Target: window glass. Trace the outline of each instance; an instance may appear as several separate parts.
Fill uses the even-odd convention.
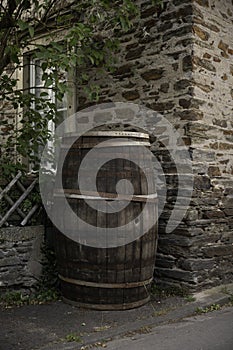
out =
[[[30,90],[36,97],[40,97],[41,92],[46,92],[48,95],[48,99],[52,102],[56,104],[58,114],[57,119],[58,122],[62,122],[67,116],[67,98],[66,93],[61,101],[55,98],[55,94],[53,90],[53,85],[46,89],[44,86],[44,82],[42,79],[43,71],[41,67],[41,60],[37,59],[30,59]],[[51,119],[48,123],[48,129],[51,133],[51,135],[54,135],[56,125]],[[62,72],[60,82],[66,82],[66,73]],[[51,152],[54,152],[54,146],[52,140],[48,145],[50,146]],[[52,164],[48,163],[46,167],[48,170],[52,170]],[[46,110],[43,112],[41,112],[41,117],[46,116]],[[43,150],[42,148],[37,151],[41,154]],[[49,75],[49,68],[47,72]],[[29,167],[32,169],[32,166]],[[36,108],[36,106],[33,107]]]

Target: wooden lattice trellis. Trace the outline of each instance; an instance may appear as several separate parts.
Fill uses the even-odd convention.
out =
[[[29,220],[37,210],[39,208],[39,204],[35,204],[31,207],[27,213],[26,213],[20,209],[20,206],[23,202],[28,196],[31,192],[37,183],[38,180],[36,178],[26,189],[25,187],[20,180],[21,176],[22,178],[22,173],[18,171],[18,174],[11,180],[7,186],[3,189],[0,186],[0,201],[5,200],[10,206],[10,207],[2,216],[0,212],[0,228],[4,225],[9,226],[9,225],[8,221],[14,212],[16,211],[19,216],[22,220],[20,223],[21,226],[25,226],[28,222]],[[14,187],[12,186],[17,186],[17,187],[22,193],[17,200],[11,198],[8,193]]]

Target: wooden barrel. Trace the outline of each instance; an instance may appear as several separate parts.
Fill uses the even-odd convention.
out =
[[[145,218],[153,217],[153,226],[146,232],[127,244],[120,243],[119,246],[109,247],[99,247],[77,243],[72,239],[68,238],[64,231],[71,229],[72,223],[66,221],[63,233],[55,228],[55,243],[61,289],[64,300],[79,306],[102,310],[117,310],[128,309],[141,306],[150,300],[150,287],[153,277],[157,240],[157,201],[154,184],[153,191],[148,192],[148,180],[153,183],[152,159],[150,153],[139,154],[141,147],[150,147],[149,137],[146,133],[132,132],[98,131],[92,131],[76,140],[77,136],[70,134],[63,137],[61,152],[67,152],[67,144],[73,143],[66,156],[63,167],[58,168],[62,176],[63,188],[68,202],[73,211],[84,221],[96,227],[97,234],[96,239],[98,239],[98,228],[105,227],[118,227],[133,221],[133,230],[143,229],[144,222],[139,222],[138,216],[143,210],[147,210]],[[126,179],[132,183],[134,190],[133,198],[126,207],[119,212],[107,213],[93,209],[85,201],[85,195],[81,194],[77,180],[77,173],[82,160],[93,147],[106,140],[110,140],[110,145],[102,147],[100,155],[103,161],[109,159],[109,152],[113,151],[115,156],[111,161],[106,161],[99,171],[96,180],[98,195],[104,199],[112,200],[117,196],[116,185],[119,180]],[[139,158],[143,156],[144,168],[143,172],[137,164]],[[54,195],[59,197],[61,189],[56,187]],[[96,193],[86,191],[86,195],[95,197]],[[86,169],[87,182],[91,169]],[[76,230],[86,230],[86,227],[79,226]],[[126,200],[127,194],[122,194],[122,200]],[[124,139],[123,148],[119,138]],[[84,232],[88,236],[88,230]]]

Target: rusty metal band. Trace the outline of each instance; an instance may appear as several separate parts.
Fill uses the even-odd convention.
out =
[[[123,147],[131,146],[129,147],[140,146],[145,146],[149,147],[150,145],[150,143],[146,141],[125,141],[119,142],[112,140],[110,141],[106,144],[96,143],[76,143],[71,146],[69,145],[63,144],[62,143],[61,148],[67,148],[76,149],[74,148],[87,149],[92,148],[96,146],[99,148],[119,147],[125,146]]]
[[[82,192],[82,194],[79,190],[71,189],[67,189],[61,190],[57,189],[54,193],[55,198],[56,197],[63,197],[65,193],[66,198],[73,199],[79,199],[100,200],[115,200],[122,201],[124,200],[129,201],[127,200],[138,202],[156,202],[157,200],[157,193],[150,194],[146,195],[135,195],[131,197],[127,196],[129,195],[124,195],[120,194],[118,195],[110,193],[100,192],[97,196],[96,192],[86,191]]]
[[[110,131],[112,130],[107,131],[103,131],[99,130],[100,131],[90,131],[85,134],[81,135],[81,137],[90,137],[95,136],[100,137],[98,136],[111,137],[125,137],[144,138],[149,139],[149,135],[146,133],[139,132],[125,131]],[[68,137],[80,137],[80,135],[76,133],[74,133],[70,132],[72,133],[67,133],[63,136]]]
[[[150,296],[149,296],[145,298],[134,302],[125,303],[117,304],[97,304],[85,303],[71,300],[64,297],[62,297],[63,301],[71,305],[86,308],[96,310],[106,310],[110,311],[117,310],[125,310],[135,308],[141,306],[145,304],[150,300]]]
[[[91,131],[84,135],[85,136],[101,136],[118,137],[129,137],[140,138],[144,138],[149,139],[149,135],[146,133],[137,132],[127,131]]]
[[[148,279],[148,280],[136,282],[114,283],[100,283],[85,281],[81,280],[77,280],[72,278],[65,277],[59,274],[59,278],[63,281],[69,283],[81,286],[98,288],[115,289],[126,289],[138,287],[142,287],[147,285],[151,283],[153,279],[153,278]]]

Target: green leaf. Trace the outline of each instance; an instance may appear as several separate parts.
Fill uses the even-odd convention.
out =
[[[20,30],[22,30],[22,31],[27,29],[29,27],[28,23],[20,19],[17,21],[18,27],[19,25]]]
[[[48,78],[45,82],[45,87],[51,87],[49,86],[53,85],[53,80],[50,78]]]
[[[28,28],[30,37],[33,38],[34,36],[34,27],[30,26]]]
[[[60,44],[56,42],[52,42],[51,45],[51,46],[57,50],[57,51],[61,53],[65,50],[64,49],[63,45]]]
[[[48,93],[46,92],[41,92],[40,95],[40,97],[47,97],[48,95]]]
[[[88,56],[89,59],[94,66],[95,62],[94,58],[90,55],[88,55]]]
[[[46,70],[48,66],[48,63],[46,62],[42,62],[41,67],[44,72]]]

